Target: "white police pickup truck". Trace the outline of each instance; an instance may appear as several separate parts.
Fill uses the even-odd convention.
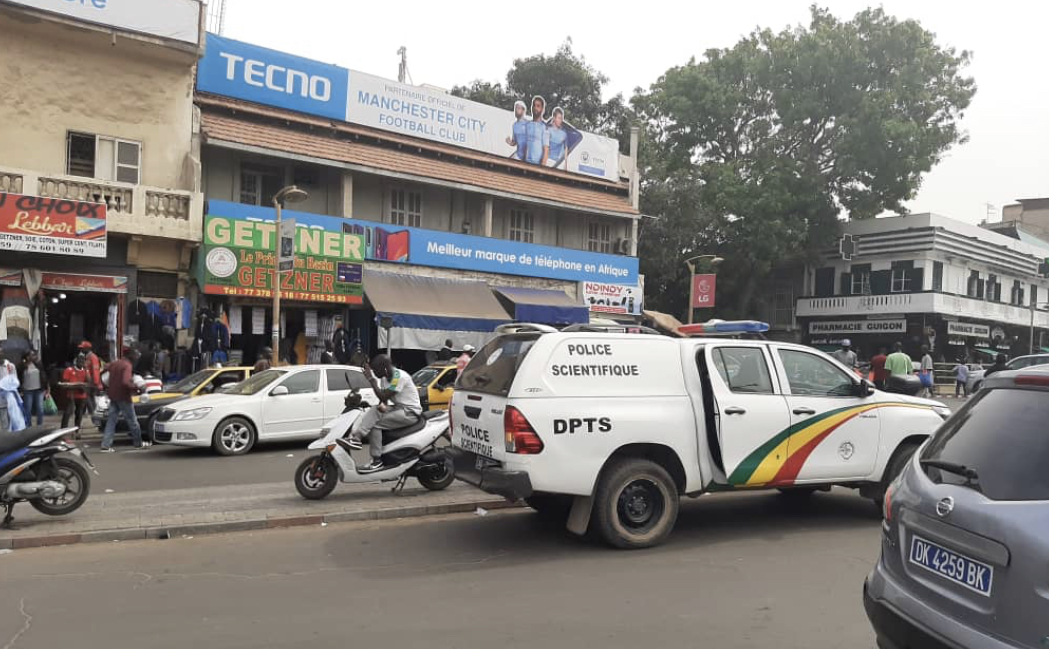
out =
[[[458,380],[451,404],[453,455],[457,477],[488,492],[526,502],[541,513],[566,517],[569,530],[581,535],[591,528],[614,547],[648,547],[662,542],[674,527],[681,495],[695,496],[712,491],[779,488],[787,497],[800,497],[836,484],[855,488],[880,504],[884,490],[917,447],[944,421],[950,410],[934,401],[881,392],[823,353],[803,346],[769,341],[714,338],[671,338],[658,335],[555,330],[542,325],[501,326],[498,336],[477,353]]]

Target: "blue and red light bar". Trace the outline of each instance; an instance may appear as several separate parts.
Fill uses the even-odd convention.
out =
[[[688,324],[678,327],[679,332],[688,336],[707,335],[761,334],[769,331],[769,325],[764,322],[750,320],[728,321],[719,321],[715,320],[704,323]]]

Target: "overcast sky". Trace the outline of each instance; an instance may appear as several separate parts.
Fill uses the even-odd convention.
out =
[[[567,11],[547,11],[557,3],[483,2],[460,0],[448,3],[402,0],[398,2],[340,2],[333,0],[227,0],[225,36],[390,78],[397,78],[397,47],[406,45],[412,81],[447,88],[479,78],[502,81],[514,58],[553,51],[569,35],[576,51],[610,78],[607,95],[622,92],[628,97],[636,86],[647,87],[669,67],[681,64],[709,48],[730,46],[755,26],[782,27],[807,21],[810,0],[751,0],[684,2],[669,1],[570,3],[562,7],[587,7],[585,14],[573,19]],[[884,0],[886,11],[899,17],[915,18],[938,35],[938,42],[974,52],[970,71],[979,88],[962,124],[971,140],[949,151],[945,160],[927,175],[917,198],[908,205],[912,212],[930,211],[972,222],[982,221],[992,204],[996,220],[1002,206],[1020,198],[1049,196],[1049,83],[1045,83],[1049,57],[1044,31],[1049,23],[1049,2],[1016,0],[964,3],[935,0]],[[855,0],[828,0],[821,4],[846,19],[872,3]]]

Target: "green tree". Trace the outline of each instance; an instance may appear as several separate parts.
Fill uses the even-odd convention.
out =
[[[682,268],[664,268],[670,263],[646,249],[661,238],[705,247],[699,253],[718,253],[726,259],[719,275],[720,312],[736,316],[750,315],[753,294],[774,267],[788,260],[809,257],[834,241],[839,217],[869,218],[888,210],[904,212],[904,202],[914,197],[924,175],[952,145],[966,140],[957,123],[976,90],[972,79],[962,75],[970,54],[937,44],[935,36],[913,20],[897,20],[880,9],[866,9],[847,22],[813,6],[809,26],[780,30],[758,29],[731,48],[707,50],[704,59],[673,68],[632,101],[647,130],[642,212],[652,214],[671,206],[663,223],[645,229],[657,239],[644,245],[642,268],[647,282],[679,284],[686,250],[664,249]],[[661,298],[684,300],[685,290]],[[693,229],[691,233],[674,233],[675,228]]]
[[[567,38],[553,55],[540,54],[516,59],[507,74],[505,85],[477,79],[468,85],[453,87],[451,94],[509,110],[517,99],[529,104],[532,96],[541,95],[546,101],[548,117],[554,106],[564,108],[566,120],[577,128],[600,133],[617,138],[623,147],[628,146],[629,128],[632,114],[629,106],[620,93],[606,102],[602,100],[602,90],[610,79],[573,51],[571,38]]]

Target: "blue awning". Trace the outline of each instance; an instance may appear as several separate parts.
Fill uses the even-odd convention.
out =
[[[590,317],[588,308],[570,297],[564,291],[513,287],[493,287],[504,306],[513,314],[515,321],[554,325],[566,325],[589,322]]]
[[[492,332],[498,326],[512,320],[485,284],[478,281],[457,281],[428,277],[366,271],[364,277],[365,294],[376,312],[377,322],[386,317],[392,318],[393,328],[430,330],[454,332]]]

